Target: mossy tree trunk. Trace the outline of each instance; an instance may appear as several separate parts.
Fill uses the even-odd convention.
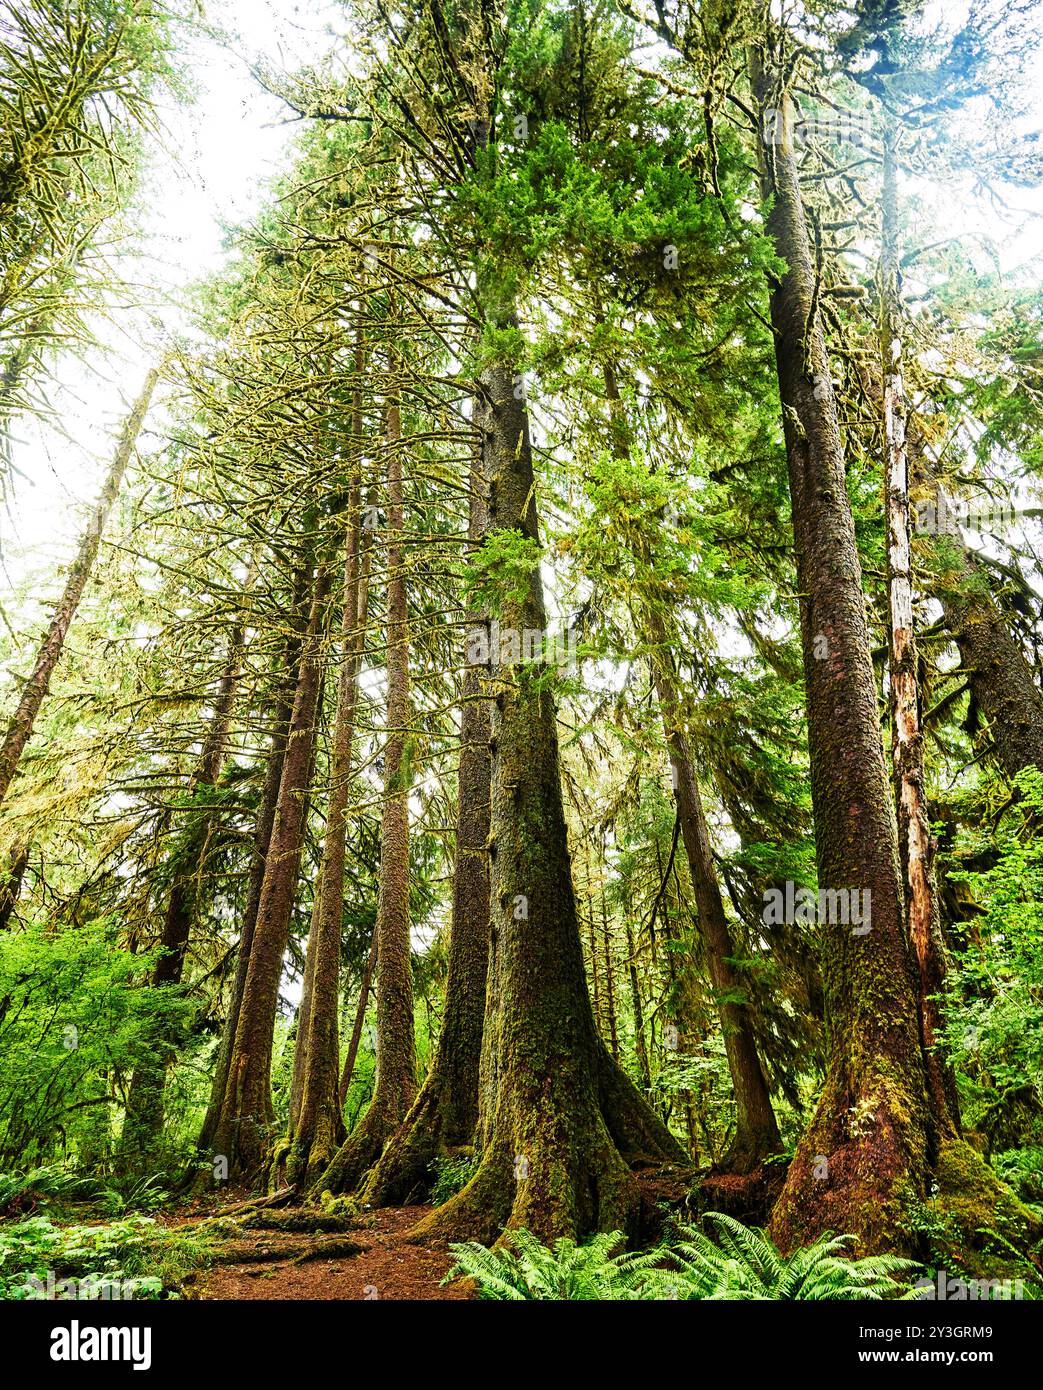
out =
[[[387,735],[384,757],[385,788],[381,830],[381,852],[376,929],[377,948],[376,987],[377,1061],[373,1097],[364,1117],[317,1179],[320,1188],[333,1192],[353,1192],[380,1156],[388,1139],[403,1122],[416,1095],[416,1067],[410,937],[409,870],[410,707],[409,686],[409,627],[403,532],[403,468],[400,411],[397,395],[387,405],[387,668]]]
[[[253,1181],[263,1169],[272,1132],[271,1061],[278,994],[297,886],[303,842],[307,790],[312,761],[322,675],[321,649],[327,598],[328,576],[322,567],[316,577],[308,627],[303,646],[280,783],[278,800],[248,959],[245,982],[229,1059],[225,1090],[212,1143],[215,1153],[226,1158],[228,1178]]]
[[[29,860],[29,844],[25,839],[19,839],[14,842],[7,851],[7,865],[0,872],[0,932],[7,929],[17,903],[23,879]]]
[[[879,716],[851,506],[846,489],[844,455],[825,342],[815,298],[816,279],[793,144],[791,99],[779,74],[783,68],[777,30],[751,55],[763,190],[771,204],[766,230],[786,269],[771,285],[770,302],[787,453],[800,608],[819,886],[842,896],[869,893],[869,930],[854,926],[837,910],[820,927],[829,1037],[828,1072],[816,1112],[798,1147],[770,1227],[783,1246],[796,1245],[827,1230],[856,1233],[864,1249],[894,1249],[909,1197],[926,1196],[928,1172],[928,1111],[916,1009],[916,994],[906,937],[895,821],[879,732]]]
[[[706,818],[685,730],[681,721],[681,704],[674,678],[667,665],[665,633],[661,633],[654,659],[656,689],[662,713],[683,844],[689,864],[701,939],[720,1022],[736,1105],[736,1128],[729,1150],[719,1167],[732,1173],[749,1173],[759,1166],[765,1157],[780,1150],[781,1140],[764,1070],[760,1058],[746,986],[736,966],[736,951],[719,884]]]
[[[233,1048],[248,970],[253,935],[276,814],[305,633],[307,626],[311,577],[309,568],[302,566],[295,571],[289,625],[283,648],[281,668],[284,673],[278,682],[273,706],[270,741],[249,867],[247,893],[228,1008],[214,1065],[210,1097],[197,1145],[202,1154],[210,1149],[218,1124],[227,1086],[229,1062]]]
[[[486,995],[490,924],[488,853],[490,802],[490,712],[481,667],[468,661],[461,682],[458,794],[450,940],[443,1023],[431,1068],[402,1127],[391,1140],[365,1186],[364,1200],[373,1206],[402,1203],[423,1195],[431,1186],[436,1158],[473,1142],[478,1113],[479,1077]],[[472,469],[469,514],[469,541],[479,545],[488,523],[485,491],[479,468]],[[465,627],[470,634],[481,621],[479,614],[468,614]],[[476,401],[475,423],[484,418],[484,406]]]
[[[492,938],[490,1000],[485,1027],[491,1034],[482,1067],[482,1097],[490,1110],[478,1125],[483,1145],[479,1167],[465,1188],[416,1229],[493,1240],[507,1226],[525,1226],[543,1238],[635,1227],[639,1201],[629,1164],[640,1159],[686,1161],[683,1151],[611,1058],[597,1034],[585,974],[562,803],[555,709],[544,662],[518,663],[502,643],[497,651],[490,643],[490,687],[494,694],[491,723],[491,890]],[[538,563],[538,528],[528,415],[518,376],[508,363],[486,367],[481,381],[485,401],[482,471],[489,488],[489,532],[525,545],[529,564],[528,582],[510,587],[499,604],[500,634],[548,631]],[[501,330],[514,322],[509,318],[496,323]]]
[[[946,627],[957,644],[963,668],[969,673],[969,686],[973,700],[985,718],[994,754],[1007,777],[1013,780],[1028,766],[1043,768],[1043,695],[1034,677],[1032,667],[994,595],[986,566],[964,543],[955,509],[939,476],[939,471],[912,423],[909,438],[911,467],[915,489],[925,494],[922,529],[933,535],[937,547],[928,581],[932,595],[940,602]]]
[[[329,783],[326,831],[317,889],[317,901],[308,944],[309,977],[303,994],[295,1058],[295,1094],[292,1108],[286,1173],[288,1181],[295,1186],[311,1182],[329,1163],[345,1137],[338,1090],[339,1074],[338,1004],[348,805],[352,783],[353,747],[360,666],[365,645],[368,607],[368,570],[364,570],[361,479],[357,468],[350,487],[348,532],[345,557],[341,633],[341,656]]]
[[[941,1024],[938,1000],[945,982],[945,958],[927,793],[919,681],[919,657],[914,625],[914,588],[909,486],[908,413],[904,377],[904,314],[901,295],[901,241],[896,170],[900,135],[897,120],[890,118],[884,137],[880,279],[880,321],[889,630],[889,673],[893,766],[899,849],[903,873],[907,927],[918,974],[918,1016],[935,1137],[959,1133],[959,1111],[954,1076],[941,1055]]]

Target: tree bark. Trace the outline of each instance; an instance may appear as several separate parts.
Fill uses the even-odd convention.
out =
[[[282,666],[284,674],[277,686],[271,729],[271,736],[248,876],[248,887],[229,1005],[215,1062],[209,1103],[197,1144],[201,1154],[210,1149],[218,1124],[228,1082],[228,1068],[236,1033],[249,964],[250,954],[272,832],[274,826],[303,644],[308,619],[310,568],[302,566],[295,573],[290,625],[285,644]]]
[[[0,932],[7,929],[19,896],[22,882],[29,858],[29,844],[22,839],[12,844],[7,853],[7,866],[0,881]]]
[[[352,1080],[366,1014],[374,971],[376,966],[378,941],[374,930],[369,951],[360,982],[355,1018],[339,1086],[339,1101],[342,1108],[345,1104]]]
[[[736,1104],[736,1132],[721,1169],[736,1173],[750,1173],[768,1156],[781,1148],[781,1140],[759,1052],[745,987],[734,963],[736,953],[719,885],[705,814],[686,734],[680,715],[680,700],[672,674],[667,669],[665,631],[658,634],[655,659],[655,683],[663,718],[682,838],[690,868],[700,931],[724,1042]]]
[[[327,572],[321,567],[316,579],[282,768],[277,806],[249,953],[242,999],[230,1054],[225,1090],[213,1141],[215,1151],[226,1158],[228,1177],[251,1181],[262,1171],[271,1135],[272,1109],[270,1079],[273,1038],[280,982],[297,886],[303,844],[306,795],[314,745],[322,667],[320,654],[328,583]]]
[[[635,1228],[640,1199],[628,1164],[639,1159],[685,1161],[685,1153],[612,1060],[597,1034],[586,979],[569,858],[560,780],[555,707],[541,662],[537,674],[505,659],[503,650],[490,652],[491,686],[496,691],[491,718],[492,789],[490,846],[492,922],[489,1029],[493,1031],[492,1056],[483,1058],[483,1088],[491,1070],[495,1089],[482,1092],[493,1113],[478,1124],[484,1147],[476,1173],[463,1190],[417,1227],[417,1234],[449,1233],[489,1240],[508,1226],[525,1226],[543,1239],[592,1231]],[[510,366],[492,365],[482,373],[482,471],[489,487],[489,531],[516,535],[536,546],[538,530],[528,413]],[[534,566],[524,592],[508,592],[499,609],[500,631],[547,631],[540,570]]]
[[[345,1137],[338,1090],[339,1054],[338,1005],[348,802],[352,783],[354,735],[359,673],[365,644],[368,603],[368,573],[364,573],[361,482],[357,466],[350,489],[348,530],[345,557],[341,632],[341,665],[339,673],[325,839],[318,886],[318,903],[309,938],[309,961],[312,973],[302,1000],[302,1026],[298,1031],[297,1050],[302,1057],[299,1104],[292,1115],[287,1170],[288,1181],[295,1186],[309,1183],[327,1167]]]
[[[431,1069],[401,1129],[393,1137],[367,1181],[363,1200],[375,1206],[405,1203],[425,1195],[434,1179],[436,1158],[472,1142],[478,1117],[479,1080],[488,969],[490,923],[488,849],[490,802],[489,705],[480,667],[468,662],[461,681],[460,748],[451,930],[443,1023]],[[479,544],[487,526],[485,489],[478,466],[472,469],[468,534],[471,545]],[[468,633],[483,619],[472,612],[465,617]]]
[[[912,425],[909,432],[910,460],[915,484],[930,492],[927,530],[946,543],[930,581],[932,595],[941,603],[945,625],[957,644],[963,667],[968,670],[971,695],[986,719],[995,758],[1008,778],[1012,780],[1030,765],[1043,769],[1043,697],[1027,657],[993,595],[987,568],[965,544],[954,508],[938,475],[938,471]]]
[[[852,511],[846,489],[844,455],[825,342],[816,304],[816,282],[792,137],[792,105],[782,80],[778,55],[767,51],[775,37],[751,55],[763,190],[771,204],[766,231],[786,269],[771,285],[770,301],[788,464],[800,603],[819,890],[869,895],[870,931],[836,920],[820,923],[829,1036],[828,1070],[818,1108],[798,1147],[770,1225],[783,1247],[792,1247],[828,1230],[855,1233],[865,1250],[895,1249],[908,1200],[927,1193],[927,1100],[904,915],[895,821],[879,732],[879,719]]]
[[[904,378],[903,307],[901,297],[901,241],[896,174],[898,126],[892,117],[885,132],[882,195],[882,239],[880,275],[882,393],[889,622],[889,672],[893,766],[899,849],[903,872],[907,929],[918,973],[918,1016],[933,1124],[938,1132],[956,1136],[960,1129],[955,1079],[940,1054],[941,1024],[937,999],[945,983],[945,961],[927,796],[919,682],[919,663],[913,612],[913,569],[909,495],[908,414]]]
[[[403,477],[400,414],[397,397],[391,398],[387,410],[387,486],[388,494],[387,739],[385,747],[385,791],[382,818],[380,875],[375,933],[377,942],[377,1062],[373,1097],[364,1117],[317,1180],[323,1191],[353,1192],[380,1155],[385,1144],[405,1118],[416,1095],[416,1068],[410,934],[409,873],[410,702],[409,693],[409,626],[403,536]]]

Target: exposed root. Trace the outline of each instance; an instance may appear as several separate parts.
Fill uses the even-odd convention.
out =
[[[339,1235],[313,1238],[290,1238],[258,1237],[227,1240],[214,1247],[209,1257],[212,1264],[244,1264],[285,1262],[298,1264],[316,1258],[342,1258],[365,1253],[370,1247],[353,1239]]]

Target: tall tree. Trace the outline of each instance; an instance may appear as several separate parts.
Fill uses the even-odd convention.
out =
[[[47,692],[71,623],[91,575],[101,544],[103,530],[136,447],[159,375],[158,368],[148,373],[144,384],[124,424],[98,500],[82,537],[63,590],[39,647],[33,669],[24,685],[16,710],[12,716],[0,750],[0,807],[6,797]]]

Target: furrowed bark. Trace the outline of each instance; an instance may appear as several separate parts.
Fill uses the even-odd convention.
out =
[[[800,604],[819,886],[834,904],[868,893],[869,929],[855,928],[835,906],[822,923],[824,983],[831,1045],[823,1095],[795,1155],[770,1225],[774,1236],[788,1249],[828,1230],[854,1233],[865,1250],[894,1249],[908,1200],[927,1193],[927,1106],[913,979],[906,936],[895,821],[879,732],[879,719],[852,511],[846,488],[844,455],[824,336],[816,305],[816,282],[792,137],[793,114],[773,36],[751,55],[763,190],[771,205],[766,230],[786,269],[771,285],[770,302],[788,465]]]

